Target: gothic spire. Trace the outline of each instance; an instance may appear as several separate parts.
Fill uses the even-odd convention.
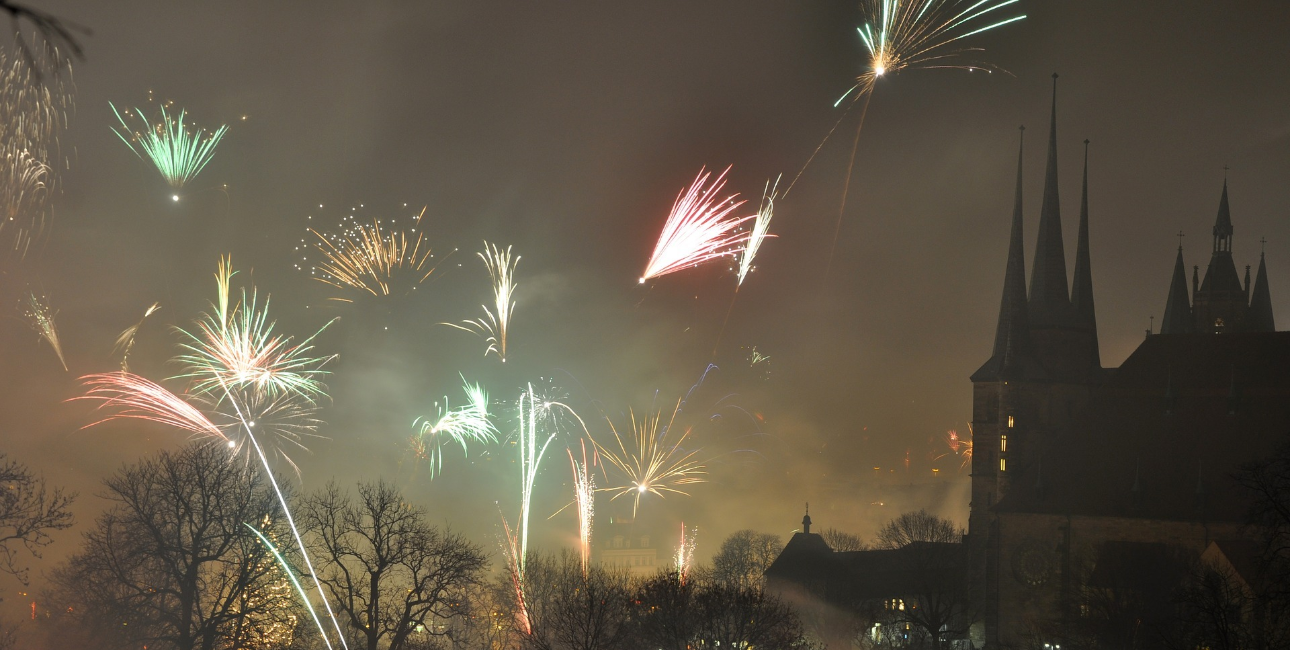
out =
[[[1054,74],[1052,111],[1051,115],[1046,172],[1037,243],[1033,264],[1029,296],[1032,320],[1035,326],[1042,328],[1074,325],[1068,289],[1060,213],[1058,185],[1056,138],[1056,74]]]
[[[1080,328],[1092,332],[1092,358],[1100,368],[1100,353],[1098,349],[1096,319],[1093,296],[1093,286],[1091,274],[1090,248],[1088,222],[1088,148],[1089,142],[1086,138],[1081,202],[1075,266],[1071,296],[1071,301]]]
[[[1248,330],[1256,332],[1270,332],[1275,331],[1275,327],[1264,255],[1261,253],[1260,262],[1253,288],[1248,319]]]
[[[1231,220],[1228,195],[1227,181],[1225,177],[1221,197],[1215,224],[1213,230],[1215,251],[1222,250],[1226,250],[1230,251],[1230,243],[1234,230]],[[1225,239],[1226,247],[1221,247]]]
[[[1188,297],[1187,283],[1181,245],[1179,246],[1161,328],[1161,334],[1187,333],[1193,331],[1194,324]]]
[[[1029,323],[1025,282],[1022,196],[1022,154],[1024,147],[1024,127],[1022,127],[1019,149],[1013,214],[1002,298],[991,359],[975,374],[974,378],[997,378],[1004,371],[1005,365],[1013,365],[1019,357],[1028,355],[1030,351]]]

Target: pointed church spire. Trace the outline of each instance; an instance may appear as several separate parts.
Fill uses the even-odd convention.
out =
[[[1254,332],[1275,332],[1275,327],[1264,254],[1261,252],[1260,261],[1253,288],[1248,318],[1248,330]]]
[[[1231,220],[1228,196],[1227,180],[1225,176],[1223,188],[1215,224],[1213,228],[1214,242],[1214,251],[1230,251],[1231,240],[1234,230]]]
[[[1015,365],[1020,359],[1030,353],[1029,323],[1025,279],[1022,197],[1022,166],[1024,146],[1024,127],[1021,127],[1013,214],[1002,298],[991,359],[973,376],[974,380],[998,379],[1004,372],[1005,367]]]
[[[1088,213],[1088,150],[1089,140],[1085,139],[1085,150],[1082,190],[1075,266],[1071,296],[1071,301],[1080,328],[1092,332],[1091,351],[1093,363],[1100,368],[1100,355],[1097,339],[1096,317],[1094,305],[1091,271]]]
[[[1043,199],[1029,294],[1032,322],[1038,328],[1071,326],[1075,324],[1069,297],[1059,203],[1056,141],[1056,91],[1057,75],[1053,74],[1053,98]]]
[[[1161,334],[1168,334],[1187,333],[1193,331],[1194,322],[1188,297],[1186,276],[1181,244],[1178,251],[1164,314],[1162,321]]]

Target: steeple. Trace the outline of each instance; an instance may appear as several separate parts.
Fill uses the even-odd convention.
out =
[[[1234,231],[1230,216],[1227,182],[1225,177],[1217,216],[1213,231],[1215,252],[1224,251],[1230,252],[1232,236]]]
[[[1247,321],[1249,331],[1258,332],[1275,332],[1275,327],[1264,255],[1261,253],[1259,266],[1254,284]]]
[[[1025,280],[1022,198],[1022,155],[1024,147],[1024,127],[1021,127],[1014,205],[1008,254],[1002,297],[992,356],[973,376],[973,380],[998,379],[1004,372],[1005,366],[1016,364],[1020,357],[1028,356],[1031,351],[1030,347],[1029,324]]]
[[[1035,328],[1069,327],[1075,325],[1069,297],[1060,212],[1058,185],[1056,140],[1056,73],[1053,77],[1053,98],[1043,199],[1029,294],[1030,315]]]
[[[809,534],[812,522],[809,513],[809,502],[806,505],[806,513],[802,521],[803,533]]]
[[[1188,333],[1193,331],[1194,321],[1188,297],[1187,282],[1181,244],[1179,246],[1161,328],[1161,334],[1167,334]]]
[[[1088,149],[1089,141],[1086,138],[1081,202],[1075,266],[1071,296],[1071,302],[1075,312],[1079,328],[1092,333],[1091,348],[1092,361],[1096,367],[1100,367],[1100,354],[1098,344],[1091,272],[1090,250],[1088,220]]]

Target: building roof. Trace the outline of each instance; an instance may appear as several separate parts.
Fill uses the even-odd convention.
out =
[[[928,570],[950,577],[965,576],[967,558],[965,545],[960,543],[914,542],[901,548],[842,552],[834,552],[819,534],[796,533],[765,573],[768,581],[802,586],[833,602],[848,603],[910,596],[922,581],[926,583]]]
[[[997,504],[998,511],[1131,517],[1167,520],[1242,521],[1248,502],[1245,494],[1231,476],[1244,464],[1268,454],[1286,439],[1290,423],[1290,332],[1227,334],[1166,334],[1150,336],[1092,396],[1067,433],[1048,441],[1034,466],[1013,468],[1012,489]]]

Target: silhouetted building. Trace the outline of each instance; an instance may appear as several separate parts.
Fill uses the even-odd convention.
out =
[[[1149,336],[1119,369],[1101,367],[1090,268],[1087,140],[1074,276],[1068,292],[1057,187],[1056,82],[1037,246],[1027,295],[1022,226],[1021,154],[1000,312],[991,357],[972,375],[974,448],[968,544],[975,644],[990,647],[1041,647],[1063,643],[1086,618],[1097,615],[1090,600],[1110,589],[1153,589],[1177,579],[1175,557],[1198,557],[1215,539],[1241,540],[1245,497],[1230,477],[1237,467],[1272,450],[1290,430],[1290,333],[1275,333],[1265,263],[1262,258],[1253,288],[1247,268],[1243,287],[1231,253],[1233,229],[1225,180],[1213,234],[1213,251],[1202,283],[1196,268],[1189,293],[1181,247],[1173,271],[1160,335]]]
[[[652,544],[648,531],[637,527],[633,518],[610,517],[609,522],[596,531],[595,537],[597,541],[593,548],[594,557],[605,566],[625,571],[634,577],[652,577],[661,567],[657,547]]]

